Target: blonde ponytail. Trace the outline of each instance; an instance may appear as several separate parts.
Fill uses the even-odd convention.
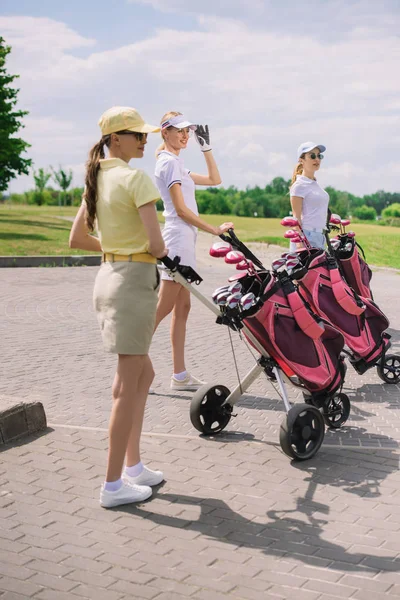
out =
[[[303,172],[303,166],[299,161],[295,168],[293,173],[291,182],[289,188],[294,184],[296,180],[298,175],[301,175]],[[303,158],[303,157],[304,156],[300,157]]]
[[[164,123],[167,120],[173,117],[177,116],[182,115],[182,112],[171,111],[166,113],[165,113],[161,119],[161,120],[160,124]],[[161,132],[161,136],[163,140],[161,144],[157,149],[155,153],[156,158],[158,158],[158,156],[166,147],[163,136],[162,131]]]
[[[162,142],[158,147],[156,150],[155,155],[157,159],[158,157],[158,156],[166,147],[165,142]]]

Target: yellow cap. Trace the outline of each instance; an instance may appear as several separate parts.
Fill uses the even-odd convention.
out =
[[[103,136],[116,132],[125,130],[144,133],[151,133],[160,131],[160,127],[152,126],[146,123],[136,109],[129,107],[123,107],[117,106],[109,109],[101,116],[98,123],[100,127]]]

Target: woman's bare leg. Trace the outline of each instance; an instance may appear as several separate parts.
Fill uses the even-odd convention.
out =
[[[154,378],[154,370],[149,356],[145,356],[143,370],[138,382],[136,398],[133,409],[133,419],[128,443],[126,453],[126,464],[129,466],[137,465],[140,461],[140,439],[142,430],[145,406],[150,386]]]
[[[117,369],[112,390],[113,404],[109,426],[109,445],[106,481],[110,482],[118,480],[121,476],[126,452],[132,429],[133,419],[139,419],[143,413],[147,395],[140,392],[140,381],[148,368],[148,355],[131,356],[119,354]]]
[[[167,280],[163,280],[162,279],[159,294],[156,314],[155,331],[159,324],[173,309],[178,295],[183,286],[173,281]]]
[[[186,370],[185,363],[185,342],[187,321],[191,306],[190,295],[190,291],[180,285],[181,288],[175,302],[171,324],[171,338],[173,359],[174,373],[181,373]]]

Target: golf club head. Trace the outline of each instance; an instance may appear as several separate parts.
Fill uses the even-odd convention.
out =
[[[348,219],[342,219],[341,221],[341,225],[344,227],[348,227],[346,226],[350,225],[351,221]]]
[[[240,304],[243,310],[247,310],[252,307],[255,303],[256,299],[254,294],[250,292],[242,296],[240,300]]]
[[[286,268],[288,269],[292,269],[296,267],[301,263],[299,259],[295,260],[296,259],[286,260]]]
[[[237,292],[237,293],[232,294],[226,299],[226,303],[225,306],[230,309],[236,308],[239,304],[240,301],[242,297],[242,294]]]
[[[246,260],[243,260],[236,264],[236,269],[239,270],[245,270],[249,269],[249,265],[251,264],[251,265],[253,264]]]
[[[225,262],[228,264],[237,264],[244,260],[245,258],[244,254],[242,252],[235,250],[230,250],[225,256]]]
[[[216,289],[212,294],[212,299],[216,304],[217,297],[221,294],[229,289],[229,287],[227,284],[226,286],[222,286]]]
[[[228,287],[228,291],[232,294],[239,293],[241,293],[242,289],[242,283],[239,281],[237,281],[233,283]]]
[[[349,237],[352,238],[354,238],[356,234],[355,233],[354,231],[349,231],[345,234]]]
[[[295,236],[297,237],[293,237],[289,240],[293,243],[298,244],[302,243],[303,245],[304,243],[301,237],[299,236]]]
[[[352,250],[353,246],[354,245],[350,242],[347,242],[344,247],[344,249],[346,252],[350,252]]]
[[[233,282],[245,277],[249,274],[248,273],[243,271],[244,272],[241,272],[234,274],[228,278],[228,282],[232,283]]]
[[[330,218],[330,223],[331,223],[335,225],[340,225],[341,223],[341,217],[337,214],[332,214]]]
[[[335,240],[331,240],[330,242],[333,249],[336,250],[339,248],[341,243],[340,240],[334,239]]]
[[[288,253],[284,253],[286,254],[285,259],[286,261],[291,260],[299,260],[299,256],[297,252],[290,252]],[[282,256],[283,258],[283,255]]]
[[[221,257],[225,257],[227,253],[231,251],[232,250],[232,246],[228,243],[224,241],[219,241],[214,243],[211,247],[209,251],[210,256],[218,258]]]
[[[281,225],[285,227],[292,227],[299,226],[299,222],[297,218],[289,216],[285,217],[281,220]]]
[[[273,261],[271,266],[273,270],[273,271],[277,272],[281,268],[286,266],[286,260],[282,258],[281,258]]]
[[[284,234],[284,238],[289,239],[293,239],[291,238],[297,237],[299,236],[298,232],[292,229],[288,229]]]
[[[230,298],[231,294],[228,290],[224,292],[223,292],[217,296],[215,303],[219,306],[225,306],[227,302],[228,298]]]

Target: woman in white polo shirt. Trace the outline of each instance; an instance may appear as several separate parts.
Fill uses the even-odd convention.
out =
[[[152,494],[151,486],[159,484],[163,479],[162,471],[153,471],[144,466],[140,459],[140,440],[146,399],[154,373],[148,353],[154,329],[159,277],[156,262],[167,253],[157,218],[155,203],[159,197],[158,191],[146,173],[129,165],[129,160],[143,158],[148,133],[160,130],[147,124],[135,109],[128,107],[114,107],[104,113],[99,121],[102,137],[91,149],[86,167],[84,199],[73,224],[70,236],[70,247],[103,252],[103,260],[96,277],[93,297],[105,350],[119,356],[112,391],[113,403],[109,427],[109,447],[106,477],[100,493],[100,504],[106,508],[144,500]],[[99,237],[90,236],[96,226]],[[109,157],[105,158],[104,147],[108,147]],[[127,464],[122,474],[124,460]]]
[[[155,175],[156,183],[164,204],[165,226],[163,232],[163,237],[171,258],[180,256],[182,264],[196,268],[196,241],[198,228],[214,235],[219,235],[233,227],[233,223],[228,222],[216,227],[199,218],[195,194],[195,185],[213,186],[221,183],[220,175],[211,148],[208,126],[195,125],[178,112],[168,112],[162,117],[161,124],[162,145],[158,148]],[[204,383],[186,371],[184,352],[187,321],[190,309],[190,292],[174,281],[164,271],[162,278],[156,317],[156,327],[172,310],[171,337],[174,370],[171,380],[171,388],[175,390],[195,390]],[[205,158],[208,174],[204,175],[193,173],[186,169],[180,154],[187,146],[189,138],[193,132]]]
[[[329,195],[318,183],[315,177],[315,173],[319,170],[323,154],[326,149],[325,145],[315,143],[310,141],[300,145],[297,152],[298,162],[294,171],[290,188],[290,198],[293,214],[299,221],[308,240],[313,247],[325,249],[325,238],[323,232],[326,226],[329,200]],[[296,245],[291,242],[291,250],[296,249]]]

